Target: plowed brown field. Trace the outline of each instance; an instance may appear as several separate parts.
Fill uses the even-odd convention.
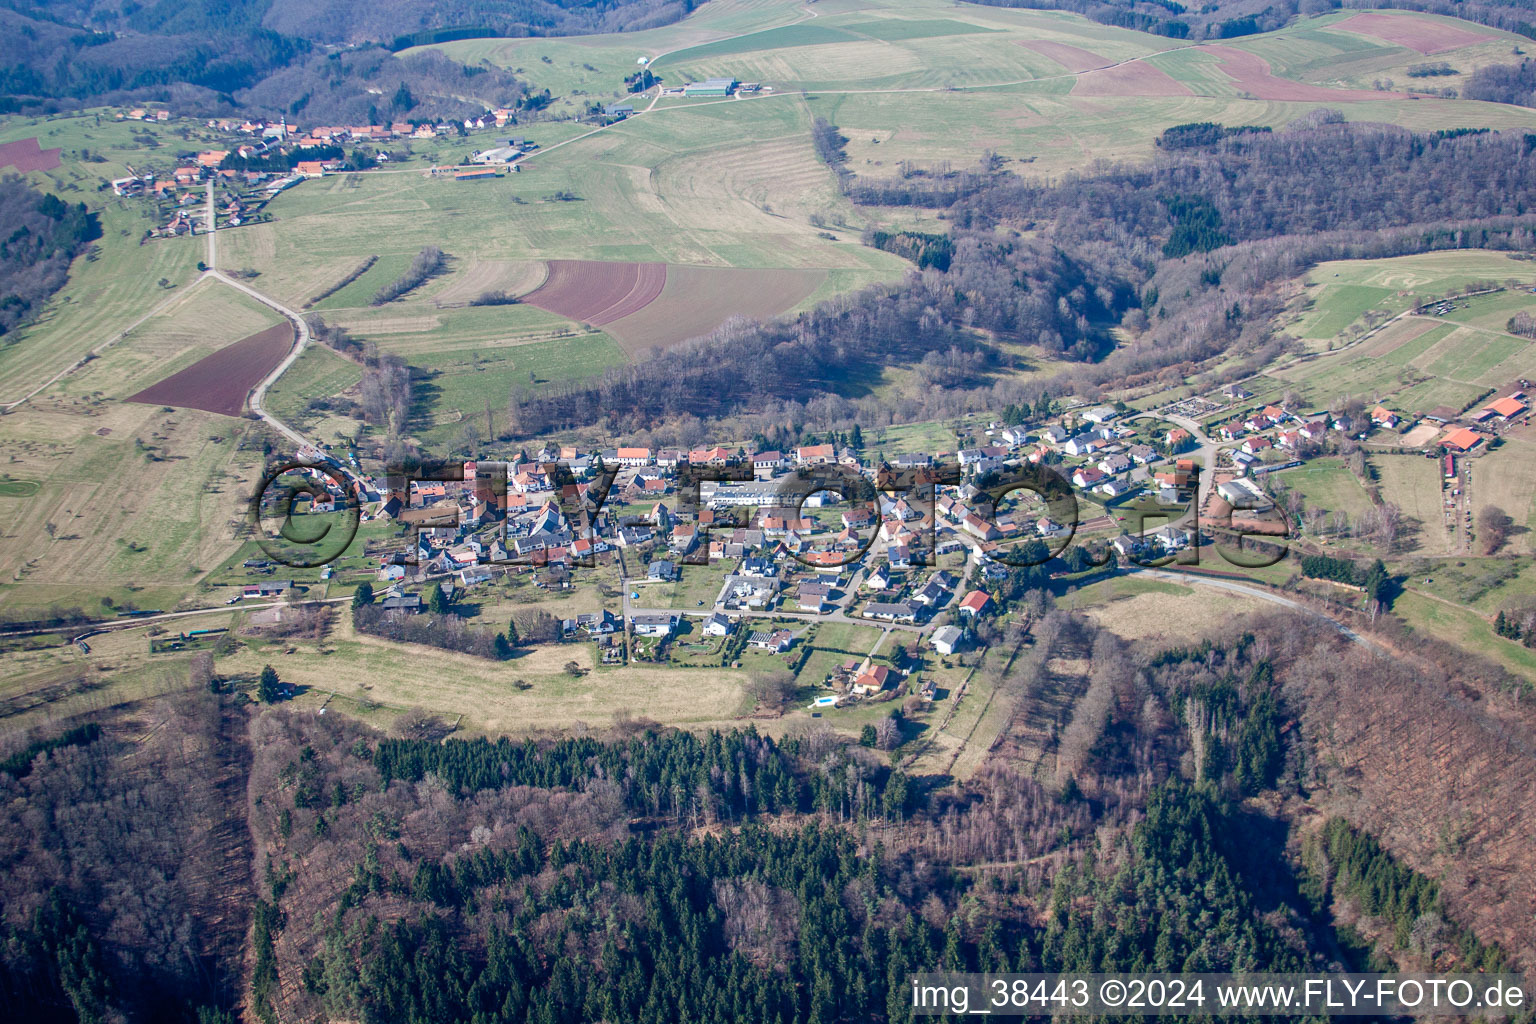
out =
[[[1076,73],[1105,68],[1113,62],[1105,57],[1080,47],[1052,41],[1022,41],[1018,44],[1056,62],[1069,71]]]
[[[551,260],[543,284],[521,297],[522,301],[576,321],[604,328],[631,357],[645,350],[659,350],[709,333],[735,315],[765,320],[794,308],[824,282],[827,271],[814,269],[746,269],[641,263]]]
[[[1072,96],[1114,96],[1118,97],[1141,96],[1186,96],[1194,94],[1190,89],[1161,70],[1142,61],[1133,61],[1113,67],[1089,72],[1081,75],[1071,89]]]
[[[11,167],[21,173],[43,170],[50,170],[60,166],[60,149],[41,150],[37,139],[33,137],[0,144],[0,168]]]
[[[744,269],[667,265],[665,286],[657,300],[640,310],[607,324],[606,330],[631,356],[646,349],[662,349],[709,333],[735,315],[763,321],[795,307],[825,281],[825,270],[792,269]]]
[[[190,408],[230,416],[240,416],[244,410],[247,396],[253,387],[278,366],[294,342],[294,331],[290,324],[284,322],[227,346],[128,398],[132,402]]]
[[[1257,99],[1308,102],[1341,102],[1404,99],[1403,93],[1328,88],[1276,77],[1267,61],[1252,53],[1227,45],[1207,44],[1197,48],[1219,58],[1221,71],[1236,82],[1245,91]]]
[[[666,265],[659,263],[631,263],[578,260],[550,260],[548,264],[548,275],[543,284],[522,298],[524,302],[583,323],[602,326],[643,308],[660,296],[666,281]]]
[[[1437,53],[1495,39],[1494,35],[1475,32],[1440,22],[1414,16],[1378,13],[1362,13],[1330,25],[1329,29],[1339,29],[1373,37],[1426,54]]]

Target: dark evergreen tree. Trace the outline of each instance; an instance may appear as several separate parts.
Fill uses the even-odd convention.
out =
[[[271,704],[278,702],[281,698],[280,678],[274,668],[269,664],[264,666],[260,674],[257,690],[258,698],[262,703]]]

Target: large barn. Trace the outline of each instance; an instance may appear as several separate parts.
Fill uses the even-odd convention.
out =
[[[702,82],[689,83],[684,89],[684,96],[691,97],[728,96],[735,88],[738,82],[733,78],[712,78]]]

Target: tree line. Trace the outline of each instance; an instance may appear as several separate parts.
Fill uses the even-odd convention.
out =
[[[1463,89],[1463,98],[1536,107],[1536,61],[1525,59],[1516,64],[1493,64],[1476,69],[1469,77]]]
[[[1406,865],[1387,851],[1376,837],[1351,825],[1347,818],[1333,817],[1326,821],[1320,835],[1307,846],[1307,859],[1316,877],[1312,884],[1322,898],[1332,895],[1355,902],[1363,913],[1383,920],[1391,930],[1393,947],[1419,953],[1453,951],[1462,970],[1498,973],[1511,968],[1505,951],[1480,941],[1470,929],[1452,923],[1439,886],[1434,880]]]
[[[478,34],[503,36],[564,35],[649,28],[673,22],[691,10],[694,0],[613,0],[597,5],[571,0],[520,0],[511,4],[469,0],[444,7],[425,7],[402,0],[364,6],[327,0],[318,3],[278,0],[257,5],[200,2],[174,5],[134,5],[106,12],[80,3],[53,5],[44,17],[38,9],[10,3],[0,14],[10,44],[0,77],[5,112],[45,113],[88,106],[158,100],[207,115],[243,112],[329,123],[382,123],[411,116],[427,119],[473,116],[489,106],[520,107],[533,95],[511,73],[488,66],[467,67],[431,51],[399,57],[377,44],[394,41],[406,24],[428,30],[478,25]]]
[[[1045,772],[1019,771],[1012,725],[975,778],[937,791],[894,768],[889,757],[814,724],[775,741],[752,730],[676,732],[618,715],[611,731],[559,738],[440,740],[403,715],[392,738],[342,716],[220,705],[203,663],[194,689],[104,720],[97,738],[33,753],[26,777],[0,776],[0,997],[30,1018],[224,1022],[237,1005],[251,1005],[260,1019],[431,1020],[909,1020],[908,973],[919,970],[1358,970],[1398,953],[1427,964],[1497,969],[1508,960],[1482,932],[1522,935],[1523,847],[1508,831],[1509,812],[1531,807],[1521,708],[1463,699],[1475,661],[1452,651],[1453,676],[1437,676],[1434,643],[1417,643],[1415,656],[1381,660],[1308,618],[1272,613],[1244,617],[1221,637],[1162,649],[1132,646],[1031,592],[1033,646],[1019,643],[1019,657],[979,667],[1007,694],[1067,696],[1067,714],[1041,735]],[[1293,861],[1284,808],[1346,784],[1349,826],[1331,824]],[[1497,890],[1481,900],[1454,871],[1438,884],[1421,867],[1424,843],[1442,846]],[[1412,775],[1434,751],[1449,752],[1482,782],[1469,791],[1449,772]],[[1070,663],[1089,665],[1080,687],[1056,675]]]
[[[394,281],[381,287],[370,300],[370,305],[377,306],[385,304],[411,291],[444,270],[446,260],[444,252],[436,246],[428,246],[419,251],[405,271]]]
[[[1536,39],[1536,25],[1532,24],[1528,5],[1522,0],[1308,0],[1272,0],[1257,11],[1237,0],[1221,0],[1194,5],[1171,0],[1129,0],[1123,3],[1106,0],[966,0],[973,3],[998,7],[1070,11],[1099,23],[1180,39],[1222,39],[1278,30],[1298,17],[1313,17],[1341,9],[1392,9],[1427,12],[1476,22]]]
[[[0,177],[0,223],[6,224],[6,237],[0,244],[0,337],[38,316],[47,300],[66,283],[70,262],[102,234],[97,215],[88,211],[84,203],[69,204],[51,194],[38,192],[21,176],[9,174]]]
[[[725,421],[745,437],[788,419],[820,430],[950,415],[1033,402],[1044,392],[1094,395],[1101,385],[1131,386],[1186,376],[1216,354],[1239,358],[1238,374],[1273,357],[1288,343],[1269,328],[1279,304],[1273,286],[1326,259],[1376,257],[1459,247],[1521,248],[1532,244],[1535,221],[1520,199],[1536,188],[1536,136],[1497,134],[1439,137],[1392,128],[1336,124],[1331,117],[1315,117],[1279,133],[1192,129],[1146,163],[1101,167],[1049,183],[1004,176],[948,208],[948,244],[900,233],[882,238],[883,246],[930,261],[923,273],[832,300],[791,319],[764,324],[733,321],[707,337],[669,349],[665,360],[643,360],[590,378],[509,394],[508,437],[517,438],[589,426],[624,435],[692,422]],[[1051,380],[1011,381],[1006,371],[1014,361],[977,328],[1077,363]],[[894,399],[858,397],[858,380],[890,364],[918,368],[928,386]],[[1110,331],[1118,325],[1129,338],[1116,345]]]

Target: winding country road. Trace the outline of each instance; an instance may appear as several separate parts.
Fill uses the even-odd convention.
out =
[[[1206,435],[1197,421],[1185,416],[1161,412],[1144,412],[1132,418],[1139,419],[1150,419],[1171,422],[1188,431],[1199,446],[1198,452],[1189,454],[1200,456],[1204,467],[1198,478],[1198,489],[1194,500],[1187,511],[1170,526],[1179,526],[1196,517],[1199,509],[1203,508],[1214,486],[1216,456],[1221,444]]]
[[[206,258],[207,276],[240,291],[284,316],[293,324],[296,332],[296,342],[282,362],[255,386],[249,397],[250,410],[263,421],[300,447],[313,443],[296,430],[284,423],[262,407],[262,401],[270,388],[292,365],[304,351],[311,339],[311,333],[303,317],[270,297],[243,283],[235,280],[218,270],[217,257],[217,233],[215,229],[214,184],[211,180],[207,188],[207,253]]]
[[[218,244],[217,239],[214,182],[209,182],[206,190],[205,211],[206,269],[178,294],[171,296],[89,353],[18,399],[0,405],[0,410],[9,411],[29,401],[44,390],[81,368],[107,348],[121,340],[134,330],[172,305],[185,299],[187,292],[206,281],[215,281],[235,289],[279,313],[291,322],[296,332],[296,342],[282,362],[254,388],[249,398],[250,410],[264,422],[299,447],[314,443],[265,409],[262,404],[267,392],[301,355],[311,340],[311,332],[302,316],[271,297],[223,273],[217,265]]]

